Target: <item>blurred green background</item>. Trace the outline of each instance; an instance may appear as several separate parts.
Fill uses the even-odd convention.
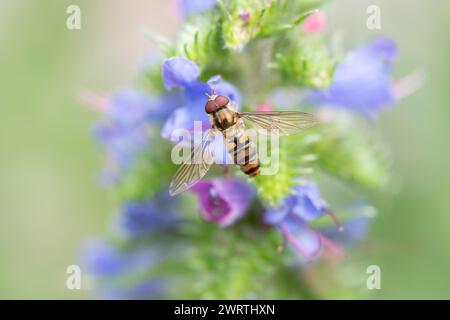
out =
[[[102,162],[101,154],[90,136],[90,129],[98,114],[82,106],[77,96],[82,88],[111,92],[118,86],[132,84],[140,63],[155,47],[139,29],[144,24],[159,33],[173,37],[181,23],[174,1],[134,0],[132,4],[124,0],[59,0],[3,0],[0,4],[0,59],[1,63],[0,84],[0,298],[90,298],[90,287],[84,284],[81,290],[66,289],[66,266],[76,264],[80,243],[90,235],[105,233],[115,204],[109,193],[97,186],[97,174]],[[370,298],[450,298],[450,127],[447,122],[450,117],[449,64],[447,59],[450,54],[450,23],[447,14],[450,10],[450,2],[428,2],[417,0],[380,1],[343,0],[331,2],[327,9],[330,29],[341,31],[346,49],[382,33],[397,40],[401,53],[394,72],[398,79],[419,67],[427,71],[428,79],[424,87],[382,115],[377,128],[391,150],[395,177],[392,189],[375,199],[379,214],[370,235],[371,240],[356,258],[364,265],[379,264],[382,272],[382,289],[370,292]],[[372,3],[381,7],[382,28],[379,32],[366,29],[366,8]],[[81,7],[82,29],[71,31],[66,28],[66,7],[74,3]]]

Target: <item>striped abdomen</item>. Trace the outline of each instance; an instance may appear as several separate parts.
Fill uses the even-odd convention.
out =
[[[237,120],[236,125],[223,132],[226,140],[228,154],[229,153],[233,158],[234,163],[240,167],[241,171],[248,175],[252,177],[257,176],[260,172],[260,165],[258,156],[255,145],[246,132],[245,126],[242,120]]]

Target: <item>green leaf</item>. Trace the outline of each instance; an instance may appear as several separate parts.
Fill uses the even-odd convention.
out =
[[[317,12],[317,10],[312,10],[303,13],[297,16],[291,23],[278,25],[268,26],[266,28],[262,28],[259,34],[259,36],[263,37],[272,36],[288,31],[295,27],[302,22],[308,17],[313,14]]]
[[[206,14],[197,17],[184,26],[179,35],[176,42],[176,53],[171,55],[181,55],[193,61],[203,69],[211,68],[216,69],[220,66],[224,65],[229,53],[224,45],[222,35],[222,21],[220,16]]]
[[[295,32],[295,41],[292,37],[280,39],[277,44],[278,49],[275,54],[274,61],[270,66],[279,72],[285,85],[297,85],[306,86],[314,88],[327,88],[331,83],[335,65],[333,60],[322,36],[318,35],[305,35],[299,32]]]
[[[311,14],[315,12],[311,9],[318,5],[322,1],[309,1],[309,3],[304,1],[292,0],[266,1],[268,0],[235,0],[224,3],[224,1],[219,1],[224,20],[223,21],[223,37],[225,42],[225,46],[231,50],[240,51],[251,41],[259,38],[275,36],[293,29]]]
[[[178,273],[174,275],[177,286],[172,287],[172,296],[193,299],[263,299],[276,298],[280,299],[306,297],[310,296],[307,287],[301,286],[298,275],[294,270],[286,266],[292,252],[278,250],[283,241],[279,232],[273,228],[267,228],[262,225],[258,216],[259,212],[252,211],[244,220],[230,228],[223,229],[216,225],[206,224],[195,224],[185,237],[192,240],[192,246],[184,251],[188,254],[180,262]],[[291,281],[275,281],[275,279],[287,279]]]

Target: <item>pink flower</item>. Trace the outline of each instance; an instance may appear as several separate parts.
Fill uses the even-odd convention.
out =
[[[319,257],[324,249],[338,257],[345,255],[340,247],[316,230],[311,227],[309,223],[325,214],[330,214],[327,203],[322,198],[318,186],[311,182],[307,182],[303,184],[292,188],[292,194],[286,197],[281,205],[267,208],[264,217],[265,222],[276,226],[282,233],[286,241],[298,254],[299,258],[305,261],[311,261]]]
[[[307,18],[305,19],[301,25],[302,29],[306,34],[310,34],[324,31],[326,27],[326,15],[321,11],[317,11],[317,12],[311,15]]]
[[[239,16],[244,23],[247,23],[250,19],[250,13],[246,10],[242,10],[239,15]]]
[[[254,195],[254,189],[247,183],[236,178],[228,177],[223,178],[217,178],[210,180],[201,180],[190,189],[198,195],[201,214],[206,221],[216,223],[223,227],[230,225],[241,218],[247,211]]]
[[[268,103],[261,103],[263,104],[258,104],[256,107],[256,111],[261,112],[265,112],[274,111],[272,104]]]

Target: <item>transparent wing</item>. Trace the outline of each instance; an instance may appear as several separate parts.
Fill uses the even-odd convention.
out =
[[[187,190],[200,180],[208,171],[213,161],[212,151],[210,146],[215,134],[217,134],[218,130],[211,129],[206,133],[202,142],[196,146],[194,148],[189,158],[179,167],[172,180],[169,189],[169,193],[173,196]]]
[[[278,111],[274,112],[244,112],[238,113],[239,116],[254,123],[261,128],[269,131],[278,130],[278,135],[289,135],[306,129],[315,126],[318,122],[314,115],[308,113],[293,111]]]

